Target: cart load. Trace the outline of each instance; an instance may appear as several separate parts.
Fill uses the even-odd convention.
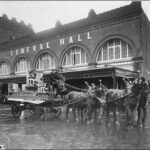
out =
[[[28,76],[27,84],[24,91],[18,91],[12,90],[12,92],[10,92],[7,98],[8,101],[12,103],[11,111],[13,115],[13,116],[17,117],[20,116],[22,111],[25,110],[29,110],[34,114],[37,116],[40,116],[46,113],[51,113],[52,116],[58,116],[61,114],[61,110],[60,107],[63,103],[64,102],[60,99],[56,98],[54,100],[54,95],[52,91],[48,90],[48,88],[47,84],[43,81],[42,76],[37,73],[36,75]]]

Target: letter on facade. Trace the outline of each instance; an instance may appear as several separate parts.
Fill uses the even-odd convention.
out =
[[[31,47],[27,47],[27,52],[30,52],[30,49],[29,48]]]
[[[11,56],[13,56],[13,51],[9,52],[11,53]]]
[[[16,49],[16,55],[18,55],[18,49]]]
[[[25,53],[24,52],[24,48],[21,48],[21,54]]]
[[[69,43],[73,43],[73,38],[74,37],[70,36],[69,41]]]
[[[87,32],[87,39],[92,39],[91,34],[90,36],[90,32]]]
[[[47,49],[50,48],[49,43],[50,42],[46,42],[46,47]]]
[[[36,51],[36,45],[33,45],[33,51]]]
[[[82,40],[80,36],[80,34],[78,34],[78,41],[82,41]]]
[[[65,43],[64,38],[62,39],[60,39],[60,45],[64,45]]]
[[[43,49],[43,45],[41,43],[40,45],[40,49]]]

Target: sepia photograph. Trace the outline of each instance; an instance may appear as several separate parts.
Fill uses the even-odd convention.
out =
[[[150,149],[150,6],[150,1],[84,1],[20,1],[8,1],[0,0],[0,150],[11,149],[112,149]]]

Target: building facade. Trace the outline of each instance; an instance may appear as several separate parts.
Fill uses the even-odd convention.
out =
[[[16,18],[9,19],[7,16],[7,15],[4,14],[1,18],[0,16],[0,44],[4,43],[9,42],[12,40],[18,39],[24,37],[28,35],[34,34],[34,29],[33,31],[32,26],[31,24],[25,25],[24,21],[18,22],[17,22]]]
[[[28,71],[42,71],[46,75],[54,69],[58,69],[66,76],[67,82],[76,86],[82,87],[83,81],[88,80],[91,82],[97,82],[101,77],[106,82],[112,83],[113,87],[116,87],[117,83],[121,82],[120,78],[127,74],[132,75],[139,73],[149,79],[150,61],[149,57],[150,55],[150,43],[148,42],[150,38],[150,23],[141,6],[141,2],[132,2],[132,4],[99,14],[95,14],[94,10],[90,10],[88,17],[71,23],[62,25],[59,21],[56,24],[55,28],[44,31],[7,42],[0,45],[0,82],[8,88],[9,88],[9,84],[13,84],[13,88],[17,90],[24,89],[26,82],[26,75]],[[108,78],[112,76],[112,80]]]

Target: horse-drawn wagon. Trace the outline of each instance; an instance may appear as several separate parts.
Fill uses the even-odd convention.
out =
[[[31,80],[27,81],[26,91],[13,92],[8,95],[7,100],[8,102],[12,104],[11,109],[13,116],[20,116],[22,111],[24,110],[28,110],[33,114],[36,116],[46,115],[44,114],[49,113],[51,117],[56,117],[60,116],[62,108],[66,108],[66,118],[68,118],[69,107],[70,108],[72,108],[74,117],[75,119],[75,112],[76,108],[84,109],[89,103],[91,107],[91,104],[90,99],[86,101],[87,97],[92,97],[89,91],[87,90],[82,89],[66,84],[65,82],[62,75],[56,72],[52,72],[46,77],[48,78],[43,78],[42,76],[38,77],[40,79],[36,79],[34,76],[28,77]],[[78,92],[66,89],[65,86],[75,90],[81,91],[82,92]],[[94,103],[95,105],[95,100],[93,101],[92,99],[92,104]],[[89,115],[92,113],[90,109],[89,111]],[[93,112],[93,107],[92,110]]]
[[[32,80],[27,85],[26,91],[14,92],[7,97],[7,100],[13,104],[11,108],[13,116],[20,116],[22,111],[27,109],[34,115],[39,117],[43,115],[48,114],[52,117],[57,117],[61,115],[61,109],[66,107],[66,119],[68,119],[68,113],[70,108],[72,108],[74,119],[76,119],[75,113],[78,109],[78,119],[79,117],[83,118],[83,109],[86,114],[85,116],[88,121],[92,120],[92,115],[95,111],[95,119],[96,117],[97,109],[100,109],[100,113],[98,118],[100,118],[104,110],[106,111],[106,119],[109,123],[109,113],[112,109],[114,117],[114,121],[117,122],[116,112],[119,106],[127,108],[128,105],[125,103],[135,100],[138,102],[138,97],[141,84],[134,83],[129,89],[131,90],[127,91],[127,89],[120,90],[116,89],[107,89],[100,81],[100,84],[96,86],[92,90],[86,89],[82,89],[66,84],[63,78],[58,72],[53,72],[48,75],[46,79],[41,77],[37,80]],[[131,116],[128,112],[126,113]],[[81,112],[79,115],[79,111]],[[70,89],[72,90],[67,90]]]
[[[49,96],[45,94],[28,92],[16,92],[18,93],[13,93],[13,94],[8,96],[7,100],[12,104],[11,109],[12,115],[16,117],[18,117],[20,116],[22,111],[25,110],[30,110],[31,113],[37,116],[40,116],[46,113],[50,113],[52,117],[55,117],[60,116],[61,112],[61,110],[60,106],[64,105],[63,104],[63,100],[59,99],[49,99]]]
[[[28,77],[28,83],[26,87],[26,90],[22,91],[15,92],[15,91],[9,93],[9,94],[7,97],[7,101],[10,105],[11,103],[11,111],[13,116],[18,117],[20,116],[22,111],[24,110],[28,110],[33,114],[37,116],[40,116],[46,113],[48,113],[53,117],[57,117],[61,115],[61,106],[65,105],[66,101],[63,100],[59,97],[55,97],[54,90],[53,92],[50,90],[53,90],[49,88],[49,83],[44,82],[42,77],[40,80],[34,77]]]

